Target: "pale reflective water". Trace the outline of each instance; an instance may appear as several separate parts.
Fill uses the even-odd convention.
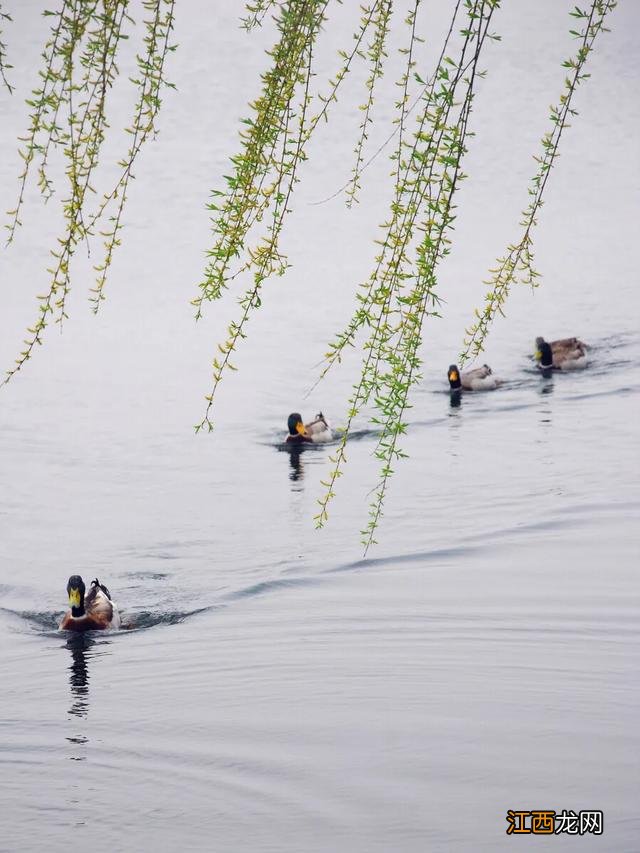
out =
[[[377,547],[362,561],[357,531],[365,522],[367,493],[375,483],[374,435],[360,422],[327,530],[318,534],[311,524],[331,448],[312,449],[293,457],[279,446],[289,411],[324,412],[339,426],[358,360],[354,358],[305,400],[326,342],[352,309],[353,283],[366,275],[376,224],[384,218],[385,161],[377,158],[359,211],[344,212],[340,200],[312,207],[345,180],[350,147],[332,124],[311,154],[286,240],[294,269],[272,284],[220,399],[218,430],[209,438],[192,434],[208,387],[210,357],[234,305],[232,297],[194,328],[190,306],[208,237],[203,206],[225,167],[270,34],[247,37],[235,29],[233,11],[200,3],[181,10],[172,75],[181,92],[167,97],[161,136],[139,165],[123,242],[102,314],[94,319],[85,310],[82,260],[71,321],[0,396],[0,629],[3,652],[0,734],[2,850],[61,850],[82,844],[94,850],[401,851],[497,851],[523,844],[505,835],[507,809],[603,809],[604,836],[536,838],[540,850],[638,850],[638,781],[638,417],[640,346],[635,248],[638,218],[638,7],[621,3],[593,61],[593,78],[579,94],[580,117],[567,133],[538,231],[537,260],[545,281],[536,295],[521,288],[491,335],[485,359],[506,382],[496,393],[450,400],[445,379],[492,260],[514,236],[536,141],[562,79],[558,63],[571,49],[564,4],[520,2],[495,17],[504,42],[493,47],[475,117],[478,147],[469,155],[454,252],[440,274],[445,316],[426,328],[424,380],[414,397],[406,446],[411,458],[397,467]],[[18,245],[1,255],[0,356],[9,366],[42,287],[52,224],[31,195]],[[67,638],[56,630],[70,573],[108,582],[131,629],[114,634]],[[535,335],[577,334],[592,344],[590,369],[541,381],[528,358]],[[35,3],[14,4],[14,79],[24,87],[31,80],[43,31]],[[16,136],[26,120],[24,107],[3,94],[2,187],[10,207]],[[348,38],[349,9],[342,10],[340,39],[324,45],[323,70]],[[443,26],[442,6],[433,6],[434,28]],[[342,118],[356,120],[353,96]]]

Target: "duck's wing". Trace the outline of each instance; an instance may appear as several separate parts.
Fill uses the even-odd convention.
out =
[[[491,368],[487,365],[482,365],[482,366],[466,371],[462,374],[462,378],[471,381],[479,379],[484,379],[492,374]]]
[[[329,429],[329,426],[323,416],[322,418],[318,418],[308,424],[305,425],[305,430],[309,435],[314,436],[323,433]]]
[[[571,337],[569,338],[561,339],[551,342],[552,351],[571,351],[577,348],[585,347],[584,345],[577,337]]]
[[[333,432],[330,426],[323,416],[304,426],[307,433],[311,438],[314,443],[318,443],[330,441],[333,439]]]
[[[475,391],[488,390],[492,390],[496,388],[501,384],[501,380],[494,376],[491,369],[488,365],[484,365],[466,372],[462,374],[461,378],[463,389]]]
[[[110,596],[109,590],[96,579],[92,585],[85,599],[85,608],[87,616],[93,621],[105,627],[118,627],[119,623],[119,616],[117,608]]]

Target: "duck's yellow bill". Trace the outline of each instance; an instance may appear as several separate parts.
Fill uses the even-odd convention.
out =
[[[539,350],[537,350],[535,354],[535,358],[537,361],[541,361],[542,357],[542,352]]]
[[[306,435],[306,430],[302,422],[298,422],[296,425],[296,431],[301,435]]]
[[[72,588],[69,593],[69,602],[71,607],[80,607],[80,590],[76,588]]]
[[[453,381],[457,381],[459,377],[457,371],[452,371],[450,375],[450,379]]]

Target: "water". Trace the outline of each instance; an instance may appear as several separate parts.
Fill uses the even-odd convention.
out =
[[[489,74],[474,116],[480,145],[469,157],[454,252],[441,271],[444,317],[426,329],[424,379],[414,397],[405,447],[411,457],[397,468],[377,546],[363,561],[358,536],[375,476],[371,453],[376,438],[361,420],[327,530],[317,534],[311,521],[331,448],[310,449],[293,458],[280,445],[289,411],[323,412],[340,425],[357,357],[305,399],[327,339],[349,317],[353,283],[366,275],[375,225],[384,218],[385,161],[378,157],[357,216],[339,204],[311,205],[343,182],[350,149],[332,124],[312,153],[286,239],[294,269],[272,285],[221,397],[215,434],[194,436],[209,378],[209,359],[233,307],[233,297],[194,328],[188,301],[200,276],[208,232],[203,206],[225,165],[269,35],[256,35],[254,55],[229,10],[206,14],[207,3],[181,12],[172,75],[181,93],[167,98],[160,139],[143,155],[127,215],[128,227],[101,316],[89,317],[80,280],[73,294],[72,319],[0,396],[0,624],[3,652],[0,752],[2,767],[2,850],[57,850],[87,842],[94,850],[413,851],[498,851],[522,843],[505,836],[507,809],[603,809],[604,836],[537,838],[540,850],[638,850],[638,730],[638,414],[640,351],[635,243],[638,217],[638,8],[621,3],[599,48],[541,218],[536,249],[545,284],[536,294],[517,290],[483,357],[506,382],[494,394],[468,395],[452,407],[445,380],[488,267],[513,235],[537,138],[561,79],[554,65],[570,50],[563,3],[510,4],[495,21],[505,40],[492,48]],[[0,357],[10,365],[44,280],[42,271],[56,213],[39,209],[31,193],[18,245],[1,255]],[[109,584],[129,628],[114,634],[67,638],[55,629],[66,603],[65,580],[76,571]],[[528,358],[535,335],[577,334],[592,344],[587,372],[540,381]],[[24,90],[31,79],[43,31],[34,3],[14,8],[14,80]],[[23,106],[3,94],[2,187],[9,193],[18,167],[13,140],[25,122]],[[323,69],[348,38],[349,9],[341,10],[341,38],[324,46]],[[443,8],[435,5],[434,28],[443,26]],[[341,113],[355,120],[353,97]]]

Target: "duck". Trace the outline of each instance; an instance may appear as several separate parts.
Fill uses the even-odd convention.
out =
[[[92,582],[88,593],[85,598],[85,584],[81,576],[74,575],[69,578],[67,586],[70,609],[64,616],[60,624],[60,629],[81,632],[92,630],[101,630],[120,627],[120,617],[118,609],[107,587],[96,578]]]
[[[295,412],[290,414],[287,421],[288,433],[285,439],[286,444],[322,443],[333,440],[333,432],[322,412],[319,412],[311,423],[303,424],[302,417],[299,413]]]
[[[501,380],[492,374],[492,369],[486,365],[463,372],[459,370],[457,365],[450,365],[447,373],[451,391],[460,391],[461,389],[473,391],[484,390],[494,390],[501,384]]]
[[[539,336],[536,340],[536,352],[535,357],[541,370],[546,371],[553,369],[566,371],[586,368],[588,362],[585,343],[575,337],[561,339],[547,343],[544,338]]]

